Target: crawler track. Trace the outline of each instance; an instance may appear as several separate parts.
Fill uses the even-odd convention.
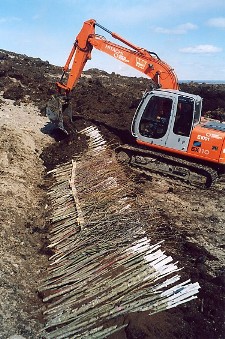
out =
[[[126,163],[130,166],[141,171],[146,174],[151,174],[152,172],[159,173],[166,176],[178,179],[182,181],[191,185],[203,188],[208,188],[215,185],[218,178],[217,170],[205,165],[178,158],[151,150],[142,149],[127,145],[123,145],[116,148],[117,157],[119,161]]]

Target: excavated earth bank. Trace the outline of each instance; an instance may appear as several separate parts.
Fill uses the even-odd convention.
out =
[[[47,220],[48,208],[47,189],[49,185],[45,175],[46,171],[58,164],[70,160],[73,155],[82,152],[86,146],[86,140],[80,137],[75,131],[68,137],[64,139],[53,131],[44,114],[45,104],[54,89],[54,82],[60,78],[61,70],[45,61],[0,50],[0,84],[1,134],[0,138],[1,204],[0,218],[1,226],[0,287],[0,338],[8,338],[15,334],[28,338],[44,338],[44,332],[40,333],[44,322],[42,312],[45,307],[37,290],[46,274],[49,254],[46,247],[48,240],[48,224]],[[154,175],[151,180],[127,170],[128,179],[134,183],[137,203],[142,211],[145,230],[153,243],[164,239],[163,250],[180,263],[182,277],[197,281],[201,286],[199,298],[187,304],[151,317],[146,313],[131,314],[125,319],[118,319],[129,323],[128,328],[110,338],[222,338],[224,331],[224,289],[225,285],[224,266],[224,227],[225,219],[223,186],[218,186],[212,190],[202,190],[192,187],[186,187],[173,180]],[[85,71],[73,93],[73,113],[74,119],[73,130],[79,130],[92,124],[97,125],[102,134],[113,147],[124,142],[133,142],[130,136],[129,130],[132,117],[143,92],[150,86],[150,80],[142,78],[129,78],[96,70]],[[191,84],[181,84],[181,89],[193,93],[203,96],[203,111],[204,115],[225,121],[225,85]]]

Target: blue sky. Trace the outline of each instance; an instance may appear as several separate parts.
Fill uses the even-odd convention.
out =
[[[102,0],[0,0],[0,48],[34,57],[39,57],[56,65],[63,66],[66,60],[76,36],[79,32],[84,22],[89,19],[94,19],[100,24],[110,30],[119,34],[134,44],[158,54],[160,58],[173,67],[180,80],[225,80],[225,0]],[[131,76],[143,76],[140,73],[101,52],[93,51],[92,60],[87,63],[86,69],[95,67],[110,72],[114,72]],[[96,33],[103,35],[108,39],[113,41],[112,37],[97,27]]]

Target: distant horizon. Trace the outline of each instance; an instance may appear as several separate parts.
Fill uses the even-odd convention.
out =
[[[225,84],[225,80],[208,80],[210,79],[205,80],[199,79],[200,80],[194,79],[196,80],[178,80],[179,83],[183,82],[187,83],[192,82],[202,83],[213,84]]]
[[[178,83],[189,83],[194,82],[198,83],[215,84],[225,84],[225,80],[221,80],[199,79],[183,79],[179,80],[178,78]],[[113,73],[121,75],[121,76],[142,78],[151,79],[148,77],[144,75],[146,74],[142,74],[138,72],[138,74],[134,75],[130,75],[122,74],[117,71],[110,71],[102,69],[96,67],[92,67],[90,68],[84,69],[85,72],[89,71],[93,69],[96,69],[102,72],[107,72],[105,73],[111,74]],[[0,48],[0,51],[4,51],[5,52],[19,55],[29,57],[27,58],[39,59],[44,62],[48,62],[53,66],[62,68],[64,66],[58,65],[56,65],[47,60],[44,60],[39,57],[33,56],[28,55],[24,53],[20,53],[12,51],[7,50]],[[87,63],[86,68],[88,65]]]

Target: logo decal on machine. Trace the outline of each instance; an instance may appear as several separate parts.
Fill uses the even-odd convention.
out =
[[[140,58],[136,57],[136,66],[141,69],[144,69],[145,67],[147,62],[144,60]]]
[[[194,141],[193,144],[194,147],[201,147],[201,142],[197,141]]]
[[[210,141],[210,137],[209,136],[205,136],[199,135],[197,137],[198,140],[209,141]]]
[[[202,143],[199,141],[195,140],[193,143],[193,146],[191,147],[191,151],[194,152],[200,153],[205,155],[205,156],[209,155],[210,151],[206,149],[201,148]]]
[[[223,138],[219,135],[214,133],[206,133],[206,135],[204,136],[199,134],[197,137],[198,140],[209,141],[210,141],[210,138],[221,140]]]
[[[192,147],[191,150],[193,152],[201,153],[200,152],[200,148],[196,147]]]
[[[114,58],[118,59],[123,62],[125,63],[129,63],[129,61],[126,57],[126,56],[123,55],[123,52],[116,48],[112,46],[108,45],[106,45],[105,48],[111,51]]]
[[[220,140],[223,138],[219,135],[214,133],[206,133],[206,137],[207,137],[211,138],[209,137]]]

